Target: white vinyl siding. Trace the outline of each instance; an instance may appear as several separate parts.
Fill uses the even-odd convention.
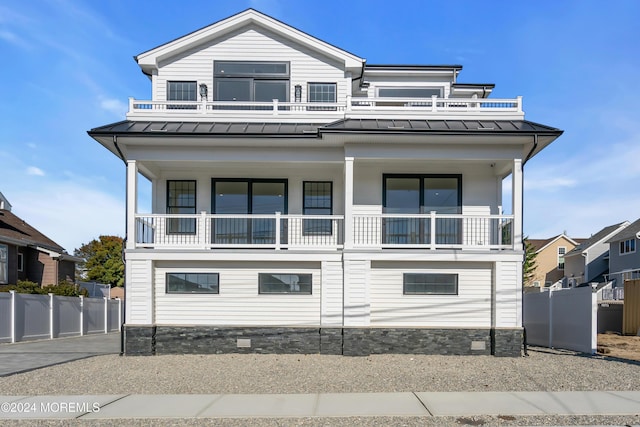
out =
[[[149,325],[153,323],[152,316],[152,303],[153,299],[152,292],[152,262],[148,261],[128,260],[127,266],[126,304],[125,323],[139,325]]]
[[[259,30],[255,28],[247,28],[247,30],[234,35],[230,38],[222,39],[211,45],[192,50],[170,61],[161,62],[157,78],[153,79],[155,84],[153,100],[165,101],[167,81],[188,80],[206,84],[209,89],[209,99],[213,93],[213,61],[281,61],[285,57],[290,63],[290,100],[294,99],[293,93],[295,85],[302,85],[302,99],[307,100],[307,83],[320,81],[337,82],[337,93],[339,102],[345,102],[347,91],[347,86],[344,74],[344,70],[330,60],[265,30]]]
[[[495,269],[496,284],[495,289],[495,298],[496,304],[495,317],[495,327],[518,327],[522,326],[522,293],[521,278],[522,272],[521,263],[513,262],[497,262]]]
[[[343,296],[343,271],[341,262],[331,261],[326,261],[322,263],[322,285],[321,308],[322,313],[321,324],[324,326],[342,326]]]
[[[491,264],[466,263],[373,262],[371,273],[370,299],[371,309],[371,326],[382,327],[491,327],[491,289],[492,271]],[[404,273],[458,274],[458,295],[403,295],[403,277]]]
[[[353,326],[359,327],[364,326],[369,326],[370,322],[369,288],[370,272],[370,266],[371,262],[367,260],[344,260],[345,275],[344,292],[344,326],[348,327]]]
[[[321,278],[320,263],[266,263],[250,262],[198,263],[194,262],[182,263],[158,262],[155,276],[156,324],[195,325],[273,326],[320,326]],[[167,294],[165,284],[166,272],[187,271],[193,273],[215,272],[219,274],[219,294]],[[259,273],[273,273],[312,274],[312,295],[286,294],[259,294]]]

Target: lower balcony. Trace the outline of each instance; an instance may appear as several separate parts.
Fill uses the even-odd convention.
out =
[[[325,216],[271,214],[267,215],[227,215],[202,213],[198,215],[156,214],[136,214],[135,248],[170,249],[174,250],[189,249],[248,249],[261,248],[278,250],[287,249],[335,250],[346,248],[377,249],[409,248],[434,250],[439,249],[466,249],[513,250],[513,215],[446,215],[433,213],[427,214],[397,214],[355,215],[350,219],[352,231],[345,240],[345,217],[336,215]]]

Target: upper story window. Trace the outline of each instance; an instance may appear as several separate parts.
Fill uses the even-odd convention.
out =
[[[239,61],[214,61],[214,68],[215,92],[214,96],[216,101],[271,102],[275,99],[287,103],[289,99],[289,62],[269,62],[255,61],[251,62]]]
[[[558,267],[557,265],[558,270],[564,270],[565,264],[564,256],[566,253],[566,247],[558,247],[557,250],[557,255]]]
[[[313,181],[305,181],[303,184],[303,215],[332,215],[332,182],[328,181],[315,182]],[[306,219],[303,223],[303,235],[332,235],[332,220],[316,219]]]
[[[313,103],[333,103],[337,102],[337,94],[336,83],[308,83],[308,102]],[[309,107],[309,110],[336,110],[336,107]]]
[[[197,85],[195,81],[169,81],[167,88],[167,101],[197,101],[196,87]],[[188,105],[180,104],[173,104],[166,107],[169,109],[197,109],[195,104]]]
[[[635,239],[627,239],[629,240],[621,241],[620,244],[620,254],[624,254],[631,253],[635,252]]]

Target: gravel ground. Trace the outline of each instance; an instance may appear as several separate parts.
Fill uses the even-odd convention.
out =
[[[571,352],[536,349],[529,351],[530,357],[514,358],[499,358],[488,356],[373,355],[368,357],[353,357],[309,355],[176,355],[141,357],[99,356],[0,378],[0,393],[4,395],[157,394],[215,394],[394,392],[431,391],[539,391],[640,390],[640,363],[612,359],[600,356],[588,357]],[[127,420],[126,425],[251,425],[270,426],[293,425],[317,426],[324,425],[404,425],[408,426],[493,425],[640,425],[640,415],[632,417],[499,417],[450,418],[409,417],[216,420]],[[29,425],[64,425],[56,421],[30,421]],[[97,425],[111,425],[107,421],[91,423]]]

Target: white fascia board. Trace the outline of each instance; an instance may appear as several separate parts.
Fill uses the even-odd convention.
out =
[[[577,247],[578,243],[563,233],[555,237],[552,241],[551,241],[539,249],[536,253],[539,253],[545,249],[558,240],[563,237],[571,243]]]
[[[219,251],[213,252],[209,250],[164,250],[134,249],[125,251],[125,260],[178,261],[244,261],[251,262],[255,261],[270,262],[305,262],[342,261],[342,253],[339,251],[328,251],[324,252],[316,251],[294,251],[290,250],[284,251],[245,251],[241,250]]]
[[[524,251],[484,252],[475,252],[466,250],[460,251],[451,250],[449,251],[421,252],[414,252],[383,250],[361,251],[357,250],[349,251],[344,250],[343,255],[344,260],[355,260],[419,262],[502,262],[522,262]]]
[[[337,59],[343,62],[346,68],[361,68],[365,60],[316,38],[312,36],[253,10],[248,10],[218,22],[138,55],[136,59],[140,67],[145,70],[156,68],[161,61],[197,46],[223,36],[237,29],[250,24],[258,25],[326,55]]]

